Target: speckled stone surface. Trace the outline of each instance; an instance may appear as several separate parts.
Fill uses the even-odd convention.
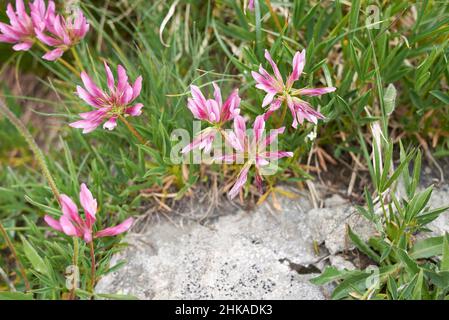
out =
[[[255,212],[249,213],[242,211],[234,215],[222,217],[207,227],[195,223],[180,228],[169,222],[163,222],[153,225],[143,234],[129,234],[126,240],[129,244],[128,248],[113,258],[112,265],[123,259],[128,262],[125,267],[103,278],[96,287],[98,293],[110,293],[131,294],[143,299],[325,299],[320,289],[309,282],[313,274],[301,275],[294,271],[284,259],[297,264],[310,264],[321,258],[313,252],[312,239],[305,225],[306,214],[310,207],[307,201],[302,203],[284,200],[282,213],[274,212],[267,206],[263,206]]]
[[[313,286],[308,280],[313,277],[324,267],[323,261],[340,268],[352,269],[353,265],[344,259],[339,253],[352,247],[345,237],[347,224],[363,238],[368,239],[374,232],[370,224],[357,214],[355,209],[336,195],[324,202],[325,208],[314,210],[305,196],[295,200],[278,197],[282,209],[280,212],[273,210],[267,203],[250,212],[240,211],[222,216],[206,226],[195,223],[179,223],[175,220],[159,222],[151,225],[142,234],[128,234],[124,240],[130,245],[122,252],[114,256],[111,265],[115,264],[125,259],[128,263],[122,268],[102,278],[96,288],[97,293],[122,294],[130,294],[142,299],[324,299],[329,296],[329,288]],[[446,186],[435,190],[431,200],[432,207],[443,206],[448,198],[449,188]],[[449,230],[449,214],[446,213],[432,224],[432,228],[439,234]],[[314,243],[321,246],[318,255],[314,249]]]

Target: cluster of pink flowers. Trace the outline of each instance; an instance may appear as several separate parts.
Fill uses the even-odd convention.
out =
[[[318,120],[325,118],[321,113],[313,109],[309,103],[303,100],[300,96],[318,96],[335,91],[335,87],[293,89],[293,84],[301,77],[305,64],[305,50],[295,53],[293,60],[293,69],[290,75],[284,80],[277,65],[266,49],[265,57],[272,67],[274,75],[269,74],[261,65],[258,72],[253,71],[252,75],[256,83],[256,88],[263,90],[266,94],[263,100],[262,107],[267,107],[266,112],[255,119],[252,131],[247,135],[245,119],[239,113],[240,98],[236,89],[225,104],[221,106],[221,93],[218,87],[214,84],[215,90],[215,100],[207,100],[196,86],[191,86],[192,99],[188,99],[188,107],[196,118],[204,121],[213,126],[205,129],[187,146],[181,151],[185,153],[197,148],[206,152],[210,151],[214,140],[217,134],[221,133],[227,143],[234,149],[235,153],[216,157],[213,159],[234,163],[239,159],[244,159],[244,164],[229,194],[231,199],[238,195],[247,181],[250,168],[254,165],[255,169],[255,179],[258,189],[262,190],[262,169],[269,165],[271,161],[293,156],[292,152],[267,150],[277,137],[285,131],[285,127],[272,130],[271,134],[266,137],[263,133],[265,129],[265,124],[274,112],[285,103],[293,117],[292,127],[296,128],[306,120],[316,125]],[[233,119],[234,121],[233,133],[228,134],[222,130],[223,124]]]
[[[30,14],[28,14],[23,0],[16,0],[15,11],[12,5],[8,3],[6,12],[11,24],[0,23],[0,42],[2,42],[14,44],[13,49],[17,51],[26,51],[30,49],[36,41],[52,47],[50,51],[46,52],[43,58],[50,61],[58,60],[66,51],[80,42],[85,36],[89,29],[89,25],[81,10],[77,10],[71,17],[67,18],[55,13],[55,4],[52,0],[48,1],[48,5],[45,4],[44,0],[37,0],[29,3],[29,10]]]
[[[85,184],[82,184],[79,196],[80,202],[85,214],[85,220],[80,216],[78,208],[74,201],[66,195],[61,195],[59,200],[61,207],[62,215],[58,221],[47,214],[44,219],[50,227],[69,236],[81,238],[87,243],[89,243],[95,238],[114,236],[128,231],[132,225],[133,219],[129,218],[117,226],[107,228],[94,233],[93,229],[96,219],[96,214],[98,209],[97,200],[93,198],[92,194]]]
[[[85,88],[77,86],[77,95],[96,110],[79,114],[82,120],[70,124],[71,127],[83,129],[83,133],[88,133],[96,129],[100,124],[104,123],[103,127],[109,130],[113,130],[117,124],[117,119],[121,116],[140,116],[142,112],[143,104],[141,103],[132,104],[140,94],[142,87],[142,76],[138,77],[135,82],[131,85],[128,80],[128,76],[124,67],[119,65],[117,69],[117,76],[118,78],[116,86],[114,76],[106,61],[104,65],[106,72],[108,92],[99,88],[85,71],[80,74]]]

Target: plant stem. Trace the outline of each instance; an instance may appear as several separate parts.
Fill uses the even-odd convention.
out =
[[[75,48],[76,47],[72,47],[71,50],[73,56],[75,60],[80,71],[84,70],[83,69],[83,65]]]
[[[279,119],[279,123],[278,121],[277,127],[283,126],[281,125],[283,124],[286,117],[288,107],[286,101],[285,103],[284,108],[282,112],[281,117]]]
[[[269,0],[265,0],[265,2],[270,12],[271,17],[272,16],[276,26],[281,34],[282,34],[283,29],[278,18],[278,17],[274,11],[273,6],[272,8],[271,1]]]
[[[72,283],[72,287],[70,293],[69,299],[72,300],[76,299],[75,298],[77,283],[78,279],[77,280],[78,271],[77,273],[78,263],[78,257],[79,245],[79,241],[77,237],[73,237],[73,258],[72,263],[74,267],[75,277],[73,278],[74,282]]]
[[[9,120],[16,128],[26,141],[34,155],[36,160],[40,167],[42,171],[42,173],[46,179],[55,197],[58,201],[60,195],[55,182],[46,164],[46,162],[41,150],[28,130],[22,122],[14,114],[14,113],[9,110],[2,100],[0,100],[0,110]]]
[[[90,247],[91,266],[91,279],[90,288],[93,295],[94,293],[94,288],[96,279],[95,271],[96,273],[96,267],[95,256],[93,240],[89,243]]]
[[[145,145],[148,143],[145,140],[137,131],[126,119],[124,116],[120,115],[119,114],[119,119],[123,122],[134,136],[138,139],[141,144]]]
[[[24,281],[25,287],[26,287],[26,291],[30,291],[31,289],[30,284],[27,278],[25,270],[22,264],[19,259],[16,251],[8,235],[1,222],[0,223],[0,232],[5,240],[5,241],[11,252],[17,264],[17,266]]]
[[[62,58],[60,58],[56,60],[66,67],[66,68],[75,74],[79,75],[79,71],[74,67]],[[38,41],[37,44],[46,52],[50,51],[49,50],[49,48],[47,47],[42,43]]]

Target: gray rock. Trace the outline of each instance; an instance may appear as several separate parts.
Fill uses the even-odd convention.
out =
[[[313,209],[308,212],[307,217],[307,224],[309,231],[312,235],[313,239],[319,243],[324,243],[325,247],[329,250],[330,254],[334,255],[340,252],[354,248],[353,246],[347,237],[347,227],[350,226],[352,230],[360,236],[363,240],[367,240],[375,234],[375,229],[367,220],[356,212],[355,208],[349,205],[343,205],[332,208]]]
[[[430,206],[434,209],[447,206],[449,205],[449,185],[445,185],[434,189],[430,202]],[[449,234],[449,210],[440,215],[437,219],[429,224],[429,229],[431,229],[433,234],[437,235],[441,235],[448,231]]]
[[[208,227],[197,224],[190,224],[181,228],[169,222],[163,222],[153,225],[143,234],[126,236],[129,247],[112,259],[112,266],[122,260],[128,261],[125,267],[104,277],[95,288],[98,293],[109,293],[130,294],[142,299],[325,299],[320,289],[309,282],[312,274],[300,274],[291,268],[291,263],[308,265],[321,258],[314,253],[311,237],[306,224],[306,209],[311,209],[307,200],[295,201],[281,199],[282,212],[274,212],[267,203],[251,213],[241,211],[234,215],[221,217]]]

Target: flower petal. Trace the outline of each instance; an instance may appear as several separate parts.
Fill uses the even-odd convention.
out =
[[[114,129],[117,125],[117,117],[111,117],[109,120],[104,123],[103,128],[108,130],[110,131]]]
[[[131,107],[128,107],[125,112],[126,114],[134,117],[139,116],[142,114],[142,108],[145,106],[141,103],[139,103]]]
[[[133,218],[129,218],[125,220],[125,221],[118,225],[114,227],[110,227],[102,230],[96,233],[95,237],[97,238],[102,237],[114,236],[123,233],[127,231],[131,228],[133,222]]]
[[[299,95],[314,96],[318,96],[329,93],[333,92],[337,89],[334,87],[326,87],[322,88],[318,88],[302,89],[298,90],[299,94]]]
[[[52,50],[46,53],[42,58],[45,60],[50,61],[54,61],[58,59],[64,54],[64,50],[59,48]]]
[[[69,218],[65,216],[62,216],[60,219],[60,224],[64,233],[69,236],[80,236],[80,231],[74,226]]]
[[[84,183],[81,185],[79,197],[80,197],[80,202],[85,212],[87,225],[89,228],[92,226],[96,219],[97,205],[97,200],[93,197],[91,192]]]
[[[291,89],[292,84],[299,79],[303,71],[305,65],[306,59],[306,51],[305,49],[301,52],[297,51],[293,59],[293,70],[289,77],[287,81],[287,87]]]
[[[56,220],[50,216],[49,215],[45,215],[44,220],[50,227],[58,231],[63,232],[62,226],[61,226],[60,222]]]
[[[59,200],[61,207],[63,215],[69,218],[75,222],[80,224],[81,220],[81,219],[78,213],[78,208],[71,198],[64,194],[62,194],[59,198]]]
[[[251,166],[249,163],[246,163],[240,172],[234,185],[228,194],[229,198],[232,199],[236,197],[243,187],[247,180],[249,170]]]

